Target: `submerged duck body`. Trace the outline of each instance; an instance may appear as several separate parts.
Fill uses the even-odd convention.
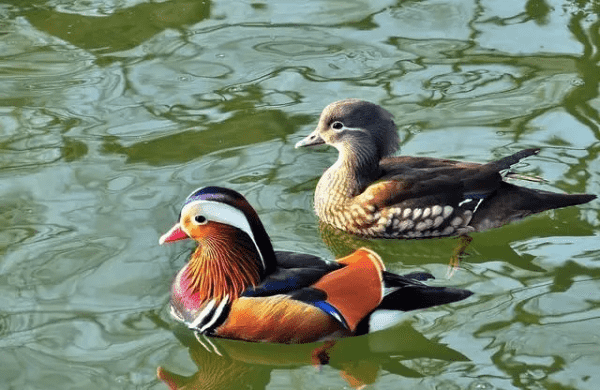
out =
[[[274,251],[269,238],[257,214],[242,195],[232,190],[218,187],[206,187],[196,191],[187,198],[180,214],[179,222],[160,239],[160,244],[192,237],[199,244],[189,261],[176,277],[172,288],[171,315],[191,329],[208,336],[255,341],[286,343],[305,343],[363,334],[397,323],[397,317],[388,313],[431,307],[464,299],[472,293],[462,289],[426,286],[422,281],[433,277],[425,272],[401,276],[385,271],[384,264],[375,252],[363,248],[333,263],[308,254]]]
[[[334,146],[339,152],[338,160],[321,176],[315,191],[314,204],[316,213],[321,220],[337,228],[351,233],[374,238],[419,238],[456,235],[493,228],[541,211],[589,202],[595,195],[580,194],[568,195],[520,187],[506,182],[503,178],[513,176],[510,172],[503,177],[501,173],[524,158],[539,153],[539,149],[527,149],[493,162],[482,164],[442,159],[404,156],[390,157],[399,148],[399,136],[391,114],[376,104],[355,99],[348,99],[332,103],[323,110],[317,128],[304,139],[296,144],[296,148],[324,144]]]

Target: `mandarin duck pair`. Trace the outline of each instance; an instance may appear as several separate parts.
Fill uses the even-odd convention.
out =
[[[308,254],[274,251],[269,237],[256,212],[243,196],[233,190],[219,187],[205,187],[195,191],[185,200],[177,224],[160,238],[160,244],[191,238],[199,243],[189,261],[177,275],[172,288],[171,311],[174,318],[200,334],[233,339],[282,343],[307,343],[365,334],[397,324],[401,312],[426,308],[463,300],[473,293],[464,289],[428,286],[422,282],[434,276],[420,272],[402,276],[386,271],[382,259],[373,251],[363,248],[333,263]],[[324,222],[347,232],[369,238],[419,238],[461,235],[500,226],[541,211],[589,202],[597,196],[584,194],[568,195],[520,187],[506,182],[504,178],[519,177],[512,173],[500,174],[522,159],[538,153],[540,149],[527,149],[493,162],[482,164],[431,158],[389,157],[398,149],[399,137],[391,114],[376,104],[353,99],[331,103],[322,113],[315,131],[298,143],[296,147],[324,144],[335,146],[340,157],[323,175],[317,185],[314,201],[316,214]]]

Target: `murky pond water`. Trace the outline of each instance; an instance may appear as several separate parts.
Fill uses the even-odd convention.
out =
[[[167,389],[156,375],[158,366],[172,384],[197,389],[342,389],[366,385],[373,389],[600,389],[600,201],[539,215],[499,229],[475,235],[460,269],[448,278],[446,266],[457,241],[453,238],[421,241],[362,241],[320,227],[312,211],[312,197],[317,178],[337,157],[333,149],[294,150],[293,144],[311,131],[323,106],[335,100],[352,96],[377,102],[396,115],[404,154],[487,161],[526,147],[541,147],[543,152],[520,165],[519,172],[543,176],[548,182],[525,184],[554,191],[600,193],[599,4],[595,1],[556,0],[504,1],[287,1],[203,2],[191,0],[151,1],[5,0],[0,3],[0,293],[0,389]],[[211,183],[240,190],[258,210],[277,248],[307,252],[331,258],[364,244],[377,250],[393,272],[426,270],[438,278],[432,283],[470,288],[476,295],[460,303],[407,314],[403,322],[388,331],[341,341],[332,353],[331,364],[319,370],[311,365],[313,346],[280,346],[204,340],[210,352],[169,318],[167,310],[171,279],[186,259],[192,244],[158,247],[158,238],[176,219],[182,200],[191,190]]]

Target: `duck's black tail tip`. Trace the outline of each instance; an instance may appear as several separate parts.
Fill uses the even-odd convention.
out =
[[[582,204],[589,202],[597,198],[597,196],[592,194],[564,194],[538,190],[528,190],[535,192],[529,198],[528,207],[533,213],[547,210],[560,208]]]
[[[484,202],[474,215],[470,223],[477,231],[481,231],[500,226],[510,222],[518,220],[532,214],[539,213],[544,211],[583,204],[594,200],[598,196],[591,194],[563,194],[517,186],[504,182],[502,182],[500,187],[494,196]]]
[[[464,300],[474,294],[468,290],[450,287],[441,287],[423,286],[406,287],[396,292],[386,296],[379,307],[381,309],[408,311],[427,308]]]
[[[597,195],[591,194],[571,194],[569,195],[563,195],[568,197],[567,206],[582,204],[587,203],[597,198]],[[566,207],[564,206],[559,206],[562,207]]]

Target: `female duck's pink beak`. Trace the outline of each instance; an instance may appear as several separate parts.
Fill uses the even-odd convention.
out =
[[[159,241],[159,245],[166,243],[172,242],[189,238],[189,237],[181,228],[181,227],[180,223],[177,223],[166,233],[160,237]]]

